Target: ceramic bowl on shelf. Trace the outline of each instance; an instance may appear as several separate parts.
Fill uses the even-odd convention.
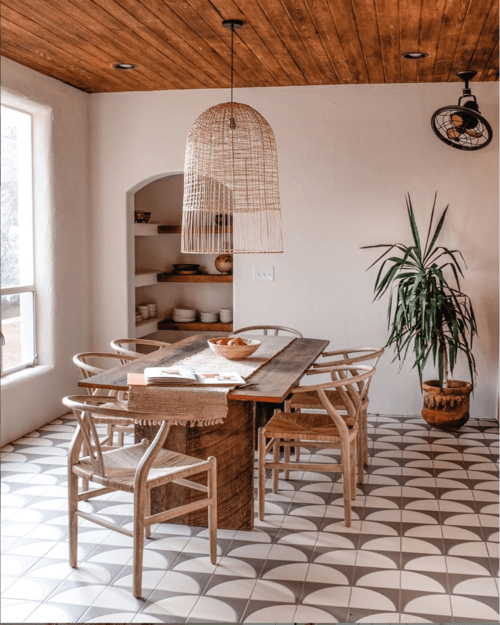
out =
[[[238,337],[226,337],[222,338],[216,338],[208,339],[208,344],[212,351],[217,354],[222,356],[227,359],[232,360],[241,360],[246,358],[253,354],[258,349],[261,344],[260,341],[246,338],[242,339]]]
[[[141,210],[137,210],[134,212],[135,222],[136,223],[147,223],[149,220],[151,216],[151,212],[149,212]]]
[[[200,318],[201,322],[206,323],[215,323],[217,322],[219,317],[217,312],[200,312]]]
[[[173,309],[172,316],[173,321],[180,323],[185,323],[194,322],[196,318],[196,309]]]
[[[174,274],[183,275],[189,275],[198,274],[200,265],[198,264],[173,264],[174,271],[173,272]]]
[[[150,316],[149,312],[149,308],[146,304],[146,306],[138,306],[139,313],[140,313],[143,319],[144,320],[149,318]]]

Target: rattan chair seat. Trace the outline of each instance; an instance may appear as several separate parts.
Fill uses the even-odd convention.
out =
[[[148,447],[144,442],[135,445],[119,448],[103,452],[103,457],[105,469],[105,476],[96,475],[89,460],[83,458],[72,467],[73,472],[81,477],[86,478],[103,486],[134,493],[134,484],[137,467]],[[147,477],[147,488],[168,482],[170,474],[173,480],[183,478],[201,471],[206,470],[208,464],[207,460],[202,460],[167,450],[161,449],[156,457]]]
[[[274,415],[264,428],[265,436],[271,438],[333,442],[340,440],[338,429],[333,422],[331,417],[326,414],[320,414],[284,412]],[[355,436],[354,429],[351,437]]]

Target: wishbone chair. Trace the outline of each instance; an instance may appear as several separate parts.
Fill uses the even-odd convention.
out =
[[[210,562],[216,565],[217,545],[217,493],[216,460],[213,456],[205,460],[163,449],[172,421],[177,425],[186,425],[192,416],[169,416],[153,413],[134,412],[123,407],[113,398],[93,395],[64,397],[63,404],[72,410],[78,423],[69,451],[68,464],[69,526],[69,562],[71,567],[77,567],[78,517],[133,538],[133,596],[140,597],[142,593],[142,578],[144,537],[151,537],[151,525],[168,521],[193,511],[208,507]],[[97,435],[95,424],[105,418],[110,423],[127,421],[131,426],[136,422],[151,422],[161,426],[151,444],[146,438],[137,444],[109,450],[103,448]],[[123,491],[133,493],[133,531],[108,520],[78,509],[78,503],[113,491]],[[151,489],[167,483],[172,483],[206,493],[206,497],[156,514],[151,513]],[[98,484],[100,488],[78,492],[78,477]],[[207,473],[207,486],[186,479],[201,473]],[[87,447],[88,455],[81,458],[80,453],[83,441]]]
[[[344,517],[346,526],[350,526],[352,521],[351,502],[356,496],[356,471],[359,483],[363,481],[363,465],[362,458],[357,459],[357,442],[359,417],[362,409],[362,403],[370,381],[375,372],[375,367],[364,365],[344,365],[327,368],[329,373],[337,377],[329,382],[295,387],[291,392],[314,394],[327,414],[299,412],[277,412],[264,427],[259,429],[258,459],[258,496],[259,518],[263,521],[265,506],[265,468],[272,469],[272,481],[273,491],[277,492],[279,470],[317,471],[326,472],[343,472]],[[280,463],[279,454],[279,447],[331,448],[341,450],[340,464],[292,462],[288,453]],[[342,397],[345,416],[339,415],[339,409],[333,405],[326,393],[334,391]],[[320,376],[323,371],[311,368],[305,376]],[[266,454],[272,450],[273,458],[271,462],[266,460]]]
[[[367,363],[375,367],[379,361],[380,357],[384,354],[385,348],[377,347],[363,347],[359,348],[349,348],[338,350],[326,351],[321,354],[320,359],[329,358],[325,361],[316,360],[311,367],[324,370],[332,366],[338,366],[352,364]],[[368,394],[369,384],[362,405],[362,411],[360,415],[359,426],[360,432],[358,438],[358,453],[365,464],[368,462],[368,436],[367,419],[369,399]],[[285,402],[285,411],[321,408],[320,402],[316,396],[305,393],[298,395],[294,395]],[[339,394],[332,391],[329,396],[330,400],[337,409],[342,409],[343,405],[342,399]]]

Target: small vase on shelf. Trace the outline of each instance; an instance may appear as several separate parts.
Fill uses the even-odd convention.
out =
[[[217,270],[223,275],[228,275],[232,273],[233,267],[233,256],[230,254],[221,254],[216,257],[214,264]]]

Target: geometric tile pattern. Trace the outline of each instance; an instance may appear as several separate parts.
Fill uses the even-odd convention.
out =
[[[290,481],[279,480],[279,493],[266,492],[266,517],[252,532],[219,531],[217,565],[209,563],[207,530],[174,524],[153,525],[153,539],[146,542],[142,600],[131,596],[132,562],[131,539],[80,520],[78,569],[68,567],[66,453],[76,423],[69,414],[2,449],[2,622],[175,623],[185,622],[276,623],[308,622],[423,623],[498,622],[498,423],[486,420],[471,420],[457,434],[433,430],[419,417],[369,416],[370,458],[365,481],[353,502],[353,522],[350,528],[344,526],[340,474],[311,471],[292,472]],[[113,522],[131,528],[131,499],[128,493],[113,493],[82,505],[82,509],[99,512]],[[315,463],[332,462],[338,451],[326,449],[309,454],[303,449],[301,459]]]

